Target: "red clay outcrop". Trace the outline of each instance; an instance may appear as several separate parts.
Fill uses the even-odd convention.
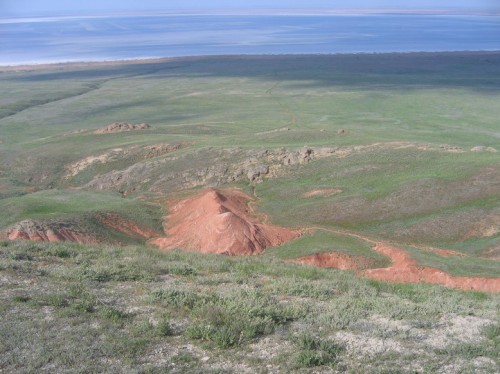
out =
[[[374,261],[362,256],[358,256],[335,252],[330,252],[328,253],[319,253],[308,256],[301,257],[290,261],[293,262],[319,267],[330,268],[335,268],[343,270],[363,270],[368,269],[373,266]]]
[[[234,255],[255,255],[261,253],[268,247],[277,246],[300,236],[300,232],[277,226],[260,223],[248,204],[253,200],[248,195],[236,190],[226,190],[222,191],[210,189],[170,206],[170,213],[166,218],[164,226],[169,237],[154,239],[148,243],[156,245],[162,250],[168,250],[176,248],[207,253]]]
[[[492,292],[500,292],[500,278],[476,277],[454,276],[439,269],[418,265],[416,261],[412,259],[406,251],[389,245],[385,243],[377,243],[374,248],[375,251],[391,258],[392,264],[390,267],[365,270],[362,274],[368,278],[386,281],[404,283],[432,283],[465,290],[472,290]]]

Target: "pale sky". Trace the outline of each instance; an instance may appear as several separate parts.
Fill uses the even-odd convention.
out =
[[[293,9],[302,8],[306,9],[327,8],[335,9],[340,8],[375,8],[456,9],[487,10],[500,8],[500,0],[329,0],[199,0],[57,0],[0,0],[0,17],[43,15],[64,15],[113,13],[156,10],[166,11],[215,9],[220,10],[243,9]]]

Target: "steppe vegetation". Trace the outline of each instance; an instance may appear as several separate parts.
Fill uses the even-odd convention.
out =
[[[390,283],[368,278],[370,269],[390,267],[392,260],[373,248],[381,244],[402,250],[418,269],[426,268],[454,277],[488,278],[500,282],[500,124],[500,54],[496,52],[314,56],[218,56],[145,61],[0,68],[0,303],[0,372],[49,372],[248,372],[499,373],[499,294],[474,287],[459,289],[424,283]],[[220,191],[224,202],[230,189],[250,196],[244,212],[253,220],[302,232],[300,237],[253,257],[227,256],[155,248],[150,239],[170,236],[168,217],[175,204],[209,189]],[[345,271],[300,264],[300,259],[314,254],[318,260],[325,254],[358,261],[360,267]],[[52,243],[14,240],[30,237]],[[235,213],[221,204],[220,214]]]

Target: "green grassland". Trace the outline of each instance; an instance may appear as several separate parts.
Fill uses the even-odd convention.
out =
[[[0,249],[0,268],[3,286],[0,295],[0,366],[7,372],[50,372],[225,373],[285,372],[308,373],[326,372],[415,373],[433,373],[458,368],[459,372],[498,373],[499,331],[497,322],[500,299],[498,295],[478,292],[465,292],[424,284],[405,285],[370,281],[351,273],[332,269],[321,269],[283,262],[272,256],[239,258],[174,251],[163,253],[151,248],[17,242],[2,241]]]
[[[459,52],[315,56],[218,56],[107,64],[76,64],[0,69],[0,231],[22,220],[79,220],[105,241],[142,244],[136,247],[1,242],[0,279],[6,285],[0,292],[0,370],[28,372],[259,372],[498,372],[498,295],[456,291],[437,286],[389,284],[361,279],[349,272],[313,268],[282,261],[316,253],[332,251],[366,256],[379,266],[388,265],[388,259],[374,252],[362,237],[401,244],[419,264],[438,268],[456,275],[499,277],[500,236],[500,52]],[[315,231],[255,258],[230,258],[179,252],[159,253],[136,238],[98,228],[92,216],[110,211],[147,229],[160,231],[166,200],[190,194],[207,187],[237,187],[256,197],[254,206],[274,224]],[[149,123],[150,129],[107,134],[93,132],[114,122]],[[418,249],[426,245],[463,252],[468,256],[447,258]],[[286,157],[295,157],[308,148],[312,156],[299,162],[285,162]],[[253,180],[247,175],[265,164],[270,173]],[[307,197],[310,191],[336,189],[337,193]],[[467,338],[455,332],[462,328],[469,332]]]

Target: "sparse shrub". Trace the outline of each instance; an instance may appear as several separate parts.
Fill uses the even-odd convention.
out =
[[[58,294],[48,294],[48,295],[43,296],[41,301],[42,305],[45,305],[57,307],[64,307],[68,305],[68,301],[67,300],[66,295]]]
[[[192,309],[198,300],[198,296],[191,292],[187,292],[179,290],[171,289],[159,289],[152,292],[152,298],[154,302],[161,302],[173,307]]]
[[[244,338],[251,339],[263,335],[267,335],[273,333],[275,330],[275,326],[274,322],[270,319],[266,318],[257,318],[250,321],[240,321],[241,327],[241,333]]]
[[[191,339],[202,340],[210,340],[210,339],[212,332],[212,327],[208,325],[200,323],[196,323],[191,325],[186,328],[185,333],[186,336]]]
[[[175,356],[172,357],[172,361],[178,364],[190,364],[197,361],[197,358],[194,356],[188,353],[180,353]]]
[[[88,280],[100,282],[121,281],[137,281],[141,280],[150,281],[155,278],[147,273],[135,267],[128,265],[119,264],[114,266],[86,266],[82,267],[79,273],[79,278],[82,280]]]
[[[181,266],[179,267],[175,267],[168,269],[168,273],[177,275],[188,276],[194,276],[198,274],[197,270],[194,268],[190,266]]]
[[[111,276],[108,270],[107,269],[87,268],[83,268],[81,271],[81,278],[86,280],[90,280],[100,282],[107,282],[111,280]]]
[[[344,349],[343,346],[331,341],[319,339],[308,334],[304,334],[295,339],[296,343],[301,350],[299,352],[296,358],[297,364],[302,367],[310,367],[326,365],[334,366],[338,361],[337,357]]]
[[[479,291],[470,291],[469,294],[472,298],[478,301],[482,301],[490,299],[490,295],[488,293]]]
[[[306,350],[315,350],[317,347],[318,343],[316,339],[311,335],[307,334],[304,334],[298,337],[298,344],[301,349]]]
[[[48,252],[50,255],[55,256],[61,258],[69,258],[74,256],[75,254],[74,252],[66,248],[57,246],[57,247],[50,248]]]
[[[331,357],[336,356],[345,350],[344,346],[332,341],[326,340],[321,340],[318,348],[324,352],[328,353]]]
[[[173,335],[173,330],[168,320],[164,319],[160,320],[155,328],[155,331],[156,335],[164,337]]]
[[[218,347],[223,348],[228,348],[233,346],[237,344],[239,339],[239,331],[235,330],[229,326],[221,326],[213,331],[210,337],[217,345]]]
[[[90,313],[94,312],[95,307],[95,303],[91,300],[87,299],[83,299],[76,302],[77,303],[72,304],[72,308],[77,311],[86,313]]]
[[[127,314],[122,312],[119,310],[110,306],[105,306],[107,307],[102,308],[100,312],[103,317],[110,320],[114,322],[119,322],[127,318]]]
[[[195,324],[191,325],[186,329],[185,333],[187,337],[193,339],[197,340],[210,341],[216,344],[219,348],[223,348],[223,349],[231,347],[239,343],[240,332],[236,329],[229,325],[224,325],[216,327],[211,325],[200,323]]]
[[[24,252],[14,252],[11,256],[13,260],[20,261],[31,261],[34,259],[32,255],[30,253]]]
[[[28,302],[31,298],[27,296],[20,295],[12,297],[14,298],[11,299],[16,302],[24,303]]]
[[[485,335],[488,339],[495,340],[499,340],[499,344],[500,342],[500,325],[496,324],[491,324],[493,325],[489,325],[484,328]]]
[[[298,365],[302,367],[312,367],[324,365],[326,363],[324,358],[323,358],[321,354],[315,351],[307,350],[303,350],[298,353],[296,360]]]

